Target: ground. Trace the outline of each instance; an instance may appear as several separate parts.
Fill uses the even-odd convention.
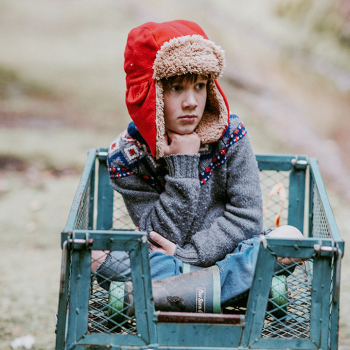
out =
[[[53,349],[55,341],[55,314],[57,310],[61,256],[60,231],[64,228],[88,149],[106,146],[127,124],[128,118],[124,103],[123,49],[128,31],[133,27],[144,22],[184,18],[198,21],[212,39],[226,49],[227,67],[221,84],[229,100],[231,110],[240,116],[246,125],[256,153],[296,153],[317,157],[340,232],[346,242],[350,241],[350,160],[349,155],[350,66],[346,23],[335,9],[346,11],[343,1],[277,0],[266,3],[255,0],[240,2],[215,1],[179,0],[176,8],[168,6],[168,2],[154,0],[119,2],[112,0],[95,1],[77,0],[71,2],[35,0],[30,2],[0,0],[0,46],[7,49],[0,52],[0,251],[2,270],[0,277],[0,349],[8,350],[13,339],[29,334],[36,336],[35,349]],[[342,267],[340,333],[340,349],[350,348],[350,306],[347,302],[350,296],[349,256],[345,254]]]

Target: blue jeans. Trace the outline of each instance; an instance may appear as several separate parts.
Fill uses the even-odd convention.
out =
[[[255,269],[259,248],[259,238],[255,237],[241,242],[232,253],[226,255],[224,259],[215,264],[219,267],[221,286],[221,304],[248,291],[251,287]],[[105,261],[100,267],[97,272],[101,275],[112,280],[126,281],[131,279],[130,260],[126,252],[117,251],[119,252],[111,252],[107,257]],[[183,273],[183,262],[173,256],[164,254],[159,252],[150,253],[150,271],[152,280],[158,280],[179,275]],[[108,289],[108,285],[101,283],[102,286]]]

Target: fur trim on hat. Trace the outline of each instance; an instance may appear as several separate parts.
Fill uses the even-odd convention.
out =
[[[192,73],[200,75],[209,75],[214,79],[215,79],[222,75],[222,72],[225,65],[225,56],[223,50],[213,42],[198,35],[188,35],[185,36],[174,38],[163,44],[158,52],[153,66],[154,71],[153,78],[157,80],[177,75],[183,75],[188,73]]]
[[[163,86],[162,82],[158,80],[158,81],[155,82],[156,96],[156,157],[157,159],[164,156],[164,151],[163,147],[165,131],[164,111],[164,107]]]
[[[174,38],[163,44],[157,54],[153,66],[156,91],[156,128],[157,132],[156,147],[156,158],[164,157],[163,143],[165,133],[164,110],[163,85],[160,80],[164,78],[191,73],[209,77],[207,91],[207,104],[200,122],[195,130],[200,138],[202,144],[210,143],[218,141],[226,129],[228,124],[228,111],[224,99],[218,89],[214,80],[221,76],[225,63],[224,51],[213,42],[198,35],[189,35],[175,38]]]

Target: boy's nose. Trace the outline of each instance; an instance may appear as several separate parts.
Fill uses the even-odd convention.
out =
[[[185,97],[183,101],[183,108],[190,108],[192,109],[198,106],[198,103],[194,92],[192,91],[187,91],[185,95]]]

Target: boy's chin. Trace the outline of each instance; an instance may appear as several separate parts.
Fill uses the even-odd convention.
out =
[[[183,135],[188,135],[193,133],[195,131],[193,130],[176,130],[166,129],[166,131],[168,131],[172,132],[176,134]]]

